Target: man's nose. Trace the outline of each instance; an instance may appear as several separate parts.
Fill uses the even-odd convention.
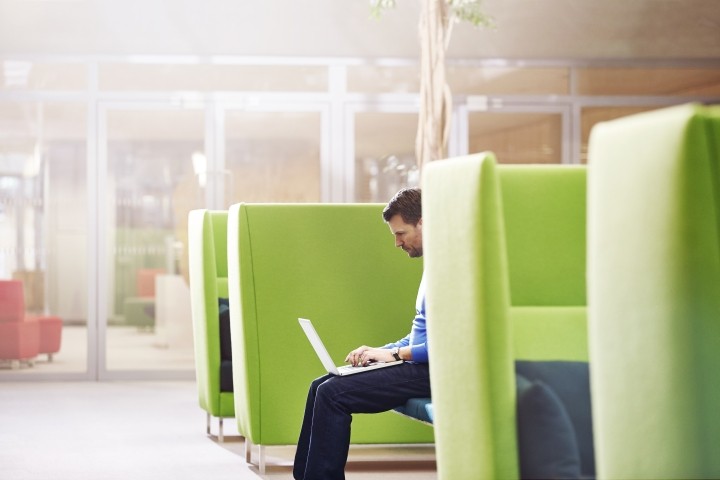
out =
[[[396,238],[395,242],[395,246],[397,247],[401,247],[403,244],[403,243],[400,239]]]

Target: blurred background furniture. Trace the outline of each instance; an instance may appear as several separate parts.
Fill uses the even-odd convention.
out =
[[[26,317],[22,282],[18,280],[0,280],[0,360],[10,360],[13,368],[18,368],[21,362],[33,362],[39,351],[39,323],[34,319]]]
[[[32,363],[39,352],[40,344],[40,327],[37,320],[25,316],[25,300],[22,282],[18,280],[0,280],[0,360],[11,360],[13,368],[19,367],[21,361]]]
[[[138,328],[151,330],[155,328],[155,284],[156,276],[165,272],[165,269],[155,268],[141,268],[136,272],[135,289],[135,295],[124,299],[124,314],[126,324],[138,327]]]
[[[233,385],[233,365],[230,341],[229,313],[224,311],[221,319],[221,305],[227,307],[228,292],[227,237],[227,221],[228,215],[226,211],[211,211],[203,209],[190,211],[188,225],[189,270],[196,377],[200,405],[207,413],[207,433],[211,434],[211,417],[218,417],[218,439],[223,442],[223,419],[235,417],[235,401]]]
[[[720,135],[720,107],[684,105],[627,117],[598,125],[591,133],[589,156],[592,172],[589,182],[588,254],[590,346],[598,473],[601,478],[720,478],[720,373]]]
[[[587,343],[585,264],[585,215],[586,168],[581,166],[497,166],[491,152],[430,163],[423,174],[423,199],[425,270],[428,292],[428,328],[438,479],[518,479],[526,460],[518,455],[518,434],[538,432],[537,423],[543,424],[542,435],[535,435],[532,451],[542,448],[548,453],[543,469],[559,458],[574,458],[575,476],[594,476],[594,465],[587,372]],[[544,406],[549,400],[556,417],[566,419],[570,451],[562,453],[553,441],[557,428],[535,414],[525,415],[525,395],[516,395],[520,376],[515,373],[515,360],[524,360],[537,367],[523,372],[529,388],[542,394],[529,399]],[[579,372],[563,388],[567,393],[552,392],[552,370],[563,365]],[[518,419],[527,419],[536,425],[517,424]],[[571,416],[567,411],[578,409],[583,413]]]
[[[61,345],[63,321],[60,317],[52,315],[27,315],[27,321],[37,321],[39,332],[38,331],[39,338],[38,353],[47,355],[48,361],[52,362],[54,354],[60,351]]]
[[[45,300],[44,275],[40,270],[13,271],[13,280],[19,281],[22,286],[22,293],[24,300],[24,310],[26,317],[26,321],[37,321],[39,332],[38,353],[47,355],[48,361],[52,361],[55,353],[60,352],[63,321],[59,316],[43,314],[47,307]]]

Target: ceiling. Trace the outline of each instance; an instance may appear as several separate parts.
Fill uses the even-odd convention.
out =
[[[397,7],[384,13],[379,20],[370,18],[368,0],[269,0],[259,1],[213,0],[0,0],[0,55],[185,55],[208,56],[234,55],[247,56],[393,58],[417,58],[419,0],[397,0]],[[448,54],[452,58],[567,59],[687,59],[716,61],[720,59],[720,0],[606,0],[593,2],[574,0],[485,0],[485,11],[495,19],[495,29],[478,29],[466,24],[456,24]]]

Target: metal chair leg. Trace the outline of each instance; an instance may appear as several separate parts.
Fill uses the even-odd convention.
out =
[[[265,446],[263,445],[259,445],[258,448],[258,453],[259,459],[258,463],[259,471],[260,474],[264,476],[266,468],[265,450]]]
[[[245,441],[245,460],[248,465],[252,465],[252,443],[246,436]]]

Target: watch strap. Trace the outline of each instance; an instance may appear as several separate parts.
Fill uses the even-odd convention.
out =
[[[392,349],[392,354],[396,361],[400,361],[402,360],[399,354],[399,348],[401,347],[396,347]]]

